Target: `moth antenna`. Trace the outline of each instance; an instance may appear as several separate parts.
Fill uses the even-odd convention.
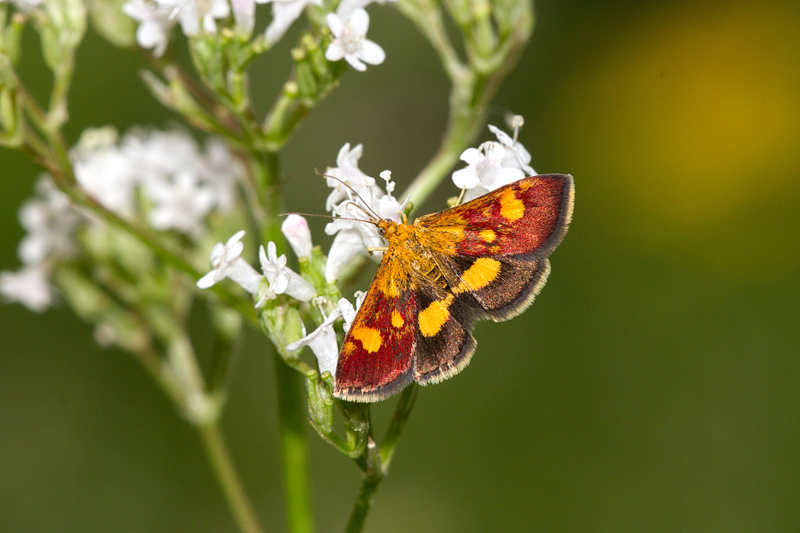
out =
[[[377,226],[377,223],[371,220],[366,220],[351,218],[328,215],[322,214],[304,213],[300,212],[287,212],[285,213],[281,213],[277,216],[287,216],[293,214],[303,216],[312,217],[325,218],[333,220],[341,220],[363,222],[370,223]],[[353,204],[355,205],[363,210],[358,204]]]
[[[334,219],[337,218],[330,215],[326,215],[314,213],[292,212],[287,212],[276,215],[280,217],[291,215],[297,215],[307,217],[317,217]]]
[[[375,221],[376,218],[379,219],[382,217],[375,216],[360,205],[353,201],[349,201],[346,205],[346,209],[352,206],[361,210],[368,218],[368,220],[361,220],[364,222],[367,222],[377,226],[378,225]],[[348,219],[351,220],[360,220],[362,219]]]
[[[382,219],[369,205],[359,193],[348,184],[344,181],[337,177],[328,174],[322,173],[315,169],[315,171],[319,176],[332,179],[338,182],[344,186],[354,194],[356,198],[360,199],[367,209],[359,205],[354,202],[351,202],[362,210],[368,217],[376,219]]]

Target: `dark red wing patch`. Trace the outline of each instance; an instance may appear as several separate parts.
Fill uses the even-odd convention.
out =
[[[352,401],[371,402],[386,398],[402,389],[413,380],[413,357],[416,347],[416,327],[415,320],[418,306],[415,292],[411,290],[400,291],[399,297],[388,297],[381,289],[381,285],[373,280],[362,305],[344,340],[337,365],[334,394],[340,398]],[[378,278],[387,266],[383,262],[374,276]]]
[[[448,239],[453,233],[451,229],[456,224],[462,231],[462,237],[456,246],[455,252],[469,256],[526,255],[533,259],[546,258],[563,239],[572,216],[574,189],[572,177],[568,175],[553,174],[529,177],[500,188],[474,200],[440,213],[420,217],[415,224],[423,231],[443,230]]]

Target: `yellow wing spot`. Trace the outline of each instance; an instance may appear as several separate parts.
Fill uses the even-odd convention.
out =
[[[460,283],[454,292],[459,293],[480,289],[487,286],[497,278],[501,268],[501,263],[494,259],[487,257],[483,257],[478,259],[462,274]]]
[[[352,337],[360,341],[365,350],[370,353],[374,353],[378,351],[382,343],[382,338],[379,330],[373,328],[362,326],[356,326],[351,331]]]
[[[403,327],[404,323],[404,318],[397,310],[393,310],[391,316],[391,320],[392,326],[399,329]]]
[[[503,193],[500,199],[500,215],[511,222],[513,222],[519,219],[524,215],[525,209],[524,203],[515,196],[515,188],[511,187]]]
[[[496,238],[496,233],[491,229],[486,229],[481,231],[479,235],[481,239],[485,242],[489,243],[493,242]]]
[[[453,298],[452,294],[445,299],[434,301],[425,309],[418,314],[418,319],[420,331],[424,337],[431,337],[437,334],[450,317],[448,308]]]

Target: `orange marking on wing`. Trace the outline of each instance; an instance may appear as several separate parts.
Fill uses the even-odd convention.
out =
[[[391,316],[391,322],[393,327],[398,328],[402,328],[406,322],[403,317],[397,310],[393,310]]]
[[[361,342],[363,348],[370,353],[376,353],[380,348],[382,343],[382,339],[380,331],[374,328],[363,326],[355,326],[351,332],[351,336]]]
[[[491,229],[484,229],[479,234],[481,239],[485,242],[489,243],[493,242],[496,238],[496,232]]]
[[[461,275],[460,283],[453,292],[457,294],[483,288],[487,286],[495,280],[499,274],[501,266],[500,262],[489,257],[480,257]]]
[[[421,334],[426,337],[432,337],[438,333],[450,317],[448,308],[454,297],[450,295],[443,300],[438,300],[434,301],[425,309],[419,313],[418,320]]]
[[[514,222],[523,217],[525,210],[524,202],[517,197],[515,188],[511,187],[503,192],[499,199],[500,203],[500,215],[509,221]]]

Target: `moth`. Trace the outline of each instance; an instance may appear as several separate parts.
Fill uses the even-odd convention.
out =
[[[439,382],[455,375],[467,366],[476,348],[476,342],[471,332],[477,320],[505,321],[519,314],[529,306],[540,291],[550,272],[549,256],[565,236],[572,216],[574,200],[573,178],[563,173],[528,177],[504,186],[476,199],[440,212],[422,216],[409,224],[371,217],[387,244],[381,261],[362,304],[344,339],[336,369],[334,395],[340,399],[359,402],[376,402],[392,396],[414,381],[423,385]]]

